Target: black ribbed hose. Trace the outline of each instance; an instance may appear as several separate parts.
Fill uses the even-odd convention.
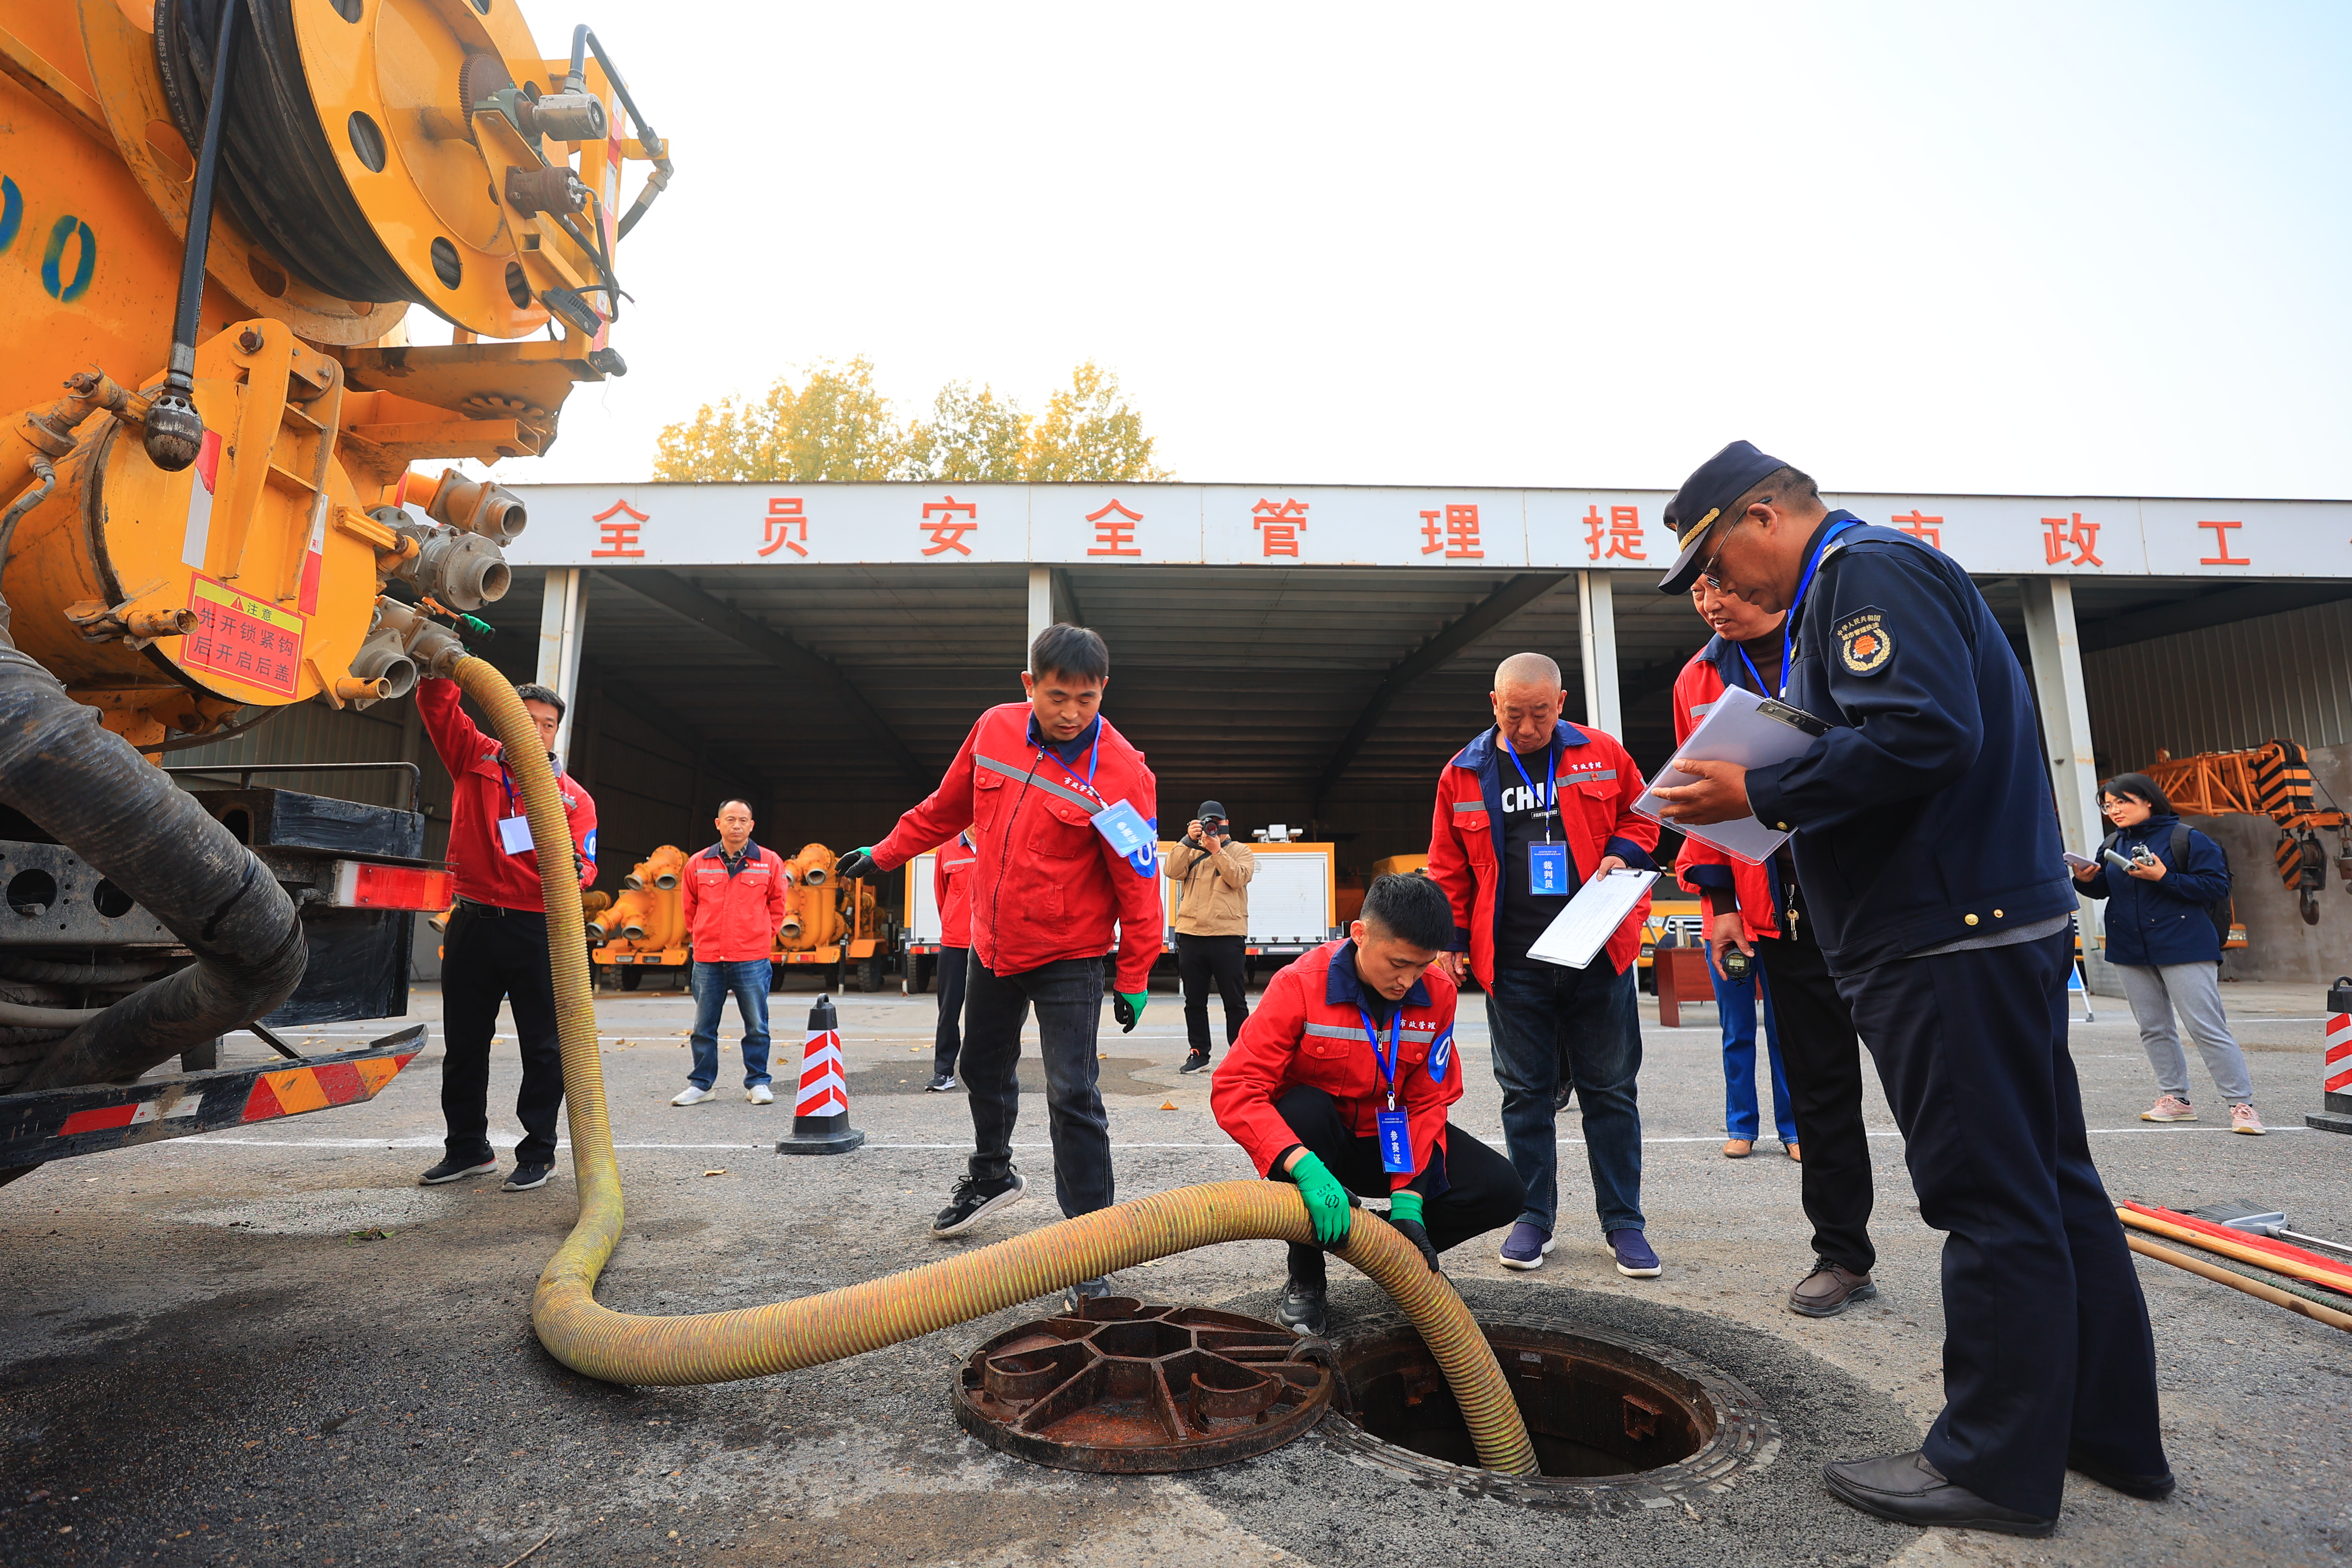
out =
[[[14,647],[0,647],[0,800],[24,813],[175,934],[194,953],[194,963],[123,998],[50,1047],[16,1090],[128,1080],[186,1050],[275,1011],[299,984],[306,964],[305,942],[294,904],[254,855],[128,742],[100,727],[97,711],[75,701],[46,669]],[[35,1166],[0,1171],[2,1184]]]

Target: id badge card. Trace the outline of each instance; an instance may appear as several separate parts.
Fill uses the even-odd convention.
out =
[[[1409,1173],[1413,1170],[1408,1113],[1402,1110],[1378,1111],[1378,1135],[1385,1172],[1391,1173]]]
[[[507,854],[513,855],[530,852],[535,847],[527,816],[520,815],[498,820],[498,829],[502,847]]]
[[[1533,843],[1528,846],[1530,891],[1536,895],[1562,897],[1570,896],[1568,847],[1563,843]]]
[[[1129,857],[1154,842],[1151,829],[1130,804],[1123,799],[1105,806],[1091,817],[1093,826],[1121,857]]]

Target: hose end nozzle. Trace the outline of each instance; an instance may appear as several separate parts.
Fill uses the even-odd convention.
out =
[[[167,472],[179,472],[192,465],[199,455],[205,432],[204,424],[185,389],[167,384],[146,410],[142,442],[149,459],[158,468]]]

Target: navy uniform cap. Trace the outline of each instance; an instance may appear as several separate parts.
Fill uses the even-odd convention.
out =
[[[1202,820],[1215,819],[1222,820],[1229,820],[1227,813],[1222,803],[1214,800],[1205,800],[1201,803],[1196,814],[1196,819]]]
[[[1680,594],[1691,590],[1703,566],[1697,553],[1706,539],[1709,525],[1748,491],[1787,465],[1742,439],[1727,444],[1690,474],[1664,510],[1664,521],[1675,531],[1683,547],[1677,561],[1657,585],[1663,594]]]

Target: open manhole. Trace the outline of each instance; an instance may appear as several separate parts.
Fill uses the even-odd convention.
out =
[[[1082,1312],[1025,1324],[991,1339],[969,1358],[957,1381],[952,1402],[961,1426],[988,1446],[1049,1466],[1097,1472],[1144,1473],[1199,1469],[1264,1453],[1304,1434],[1327,1412],[1335,1386],[1328,1344],[1299,1341],[1275,1323],[1192,1305],[1148,1307],[1135,1298],[1104,1297],[1084,1301]]]
[[[1653,1505],[1679,1494],[1721,1490],[1745,1471],[1768,1463],[1779,1447],[1779,1432],[1753,1394],[1731,1377],[1678,1351],[1577,1327],[1481,1321],[1529,1430],[1541,1474],[1525,1479],[1480,1468],[1465,1421],[1441,1370],[1419,1335],[1400,1314],[1383,1314],[1354,1323],[1336,1348],[1342,1386],[1323,1430],[1358,1458],[1406,1472],[1420,1483],[1471,1495],[1591,1512]]]

